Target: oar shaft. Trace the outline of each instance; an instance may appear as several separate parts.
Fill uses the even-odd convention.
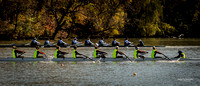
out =
[[[83,56],[93,61],[94,61],[94,60],[85,55],[81,54]]]
[[[130,60],[132,63],[132,61],[128,56],[124,54],[126,58]]]
[[[162,55],[166,57],[164,58],[167,58],[168,60],[172,60],[169,58],[164,54]]]

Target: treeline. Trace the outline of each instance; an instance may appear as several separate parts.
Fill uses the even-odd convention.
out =
[[[119,37],[164,37],[177,36],[183,33],[185,37],[200,37],[199,33],[200,17],[200,0],[0,0],[0,39],[22,39],[36,37],[47,37],[56,38],[61,36],[66,38],[71,37],[87,38],[88,37],[114,37],[112,36]]]

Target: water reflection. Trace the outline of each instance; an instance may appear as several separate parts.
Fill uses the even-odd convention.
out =
[[[1,62],[0,65],[0,75],[1,85],[6,85],[4,84],[11,85],[11,84],[18,85],[53,85],[51,84],[58,85],[134,85],[171,85],[197,85],[199,79],[195,78],[196,77],[200,76],[199,72],[191,72],[193,71],[197,71],[200,67],[198,62],[188,62],[184,63],[172,62],[174,63],[164,62],[145,61],[141,62],[103,62],[99,63],[85,62],[74,62],[77,63],[71,62],[36,62],[38,63],[32,62]],[[180,81],[179,79],[184,79],[182,78],[186,78],[194,79],[190,82],[185,83],[185,81]],[[137,73],[136,77],[135,75],[134,77],[133,73]],[[180,76],[184,75],[184,77]],[[179,80],[178,82],[175,81]]]

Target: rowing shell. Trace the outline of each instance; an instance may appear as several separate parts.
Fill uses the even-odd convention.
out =
[[[90,59],[76,58],[77,59],[71,58],[52,58],[54,59],[46,58],[33,58],[28,57],[24,58],[23,59],[21,58],[0,58],[0,61],[130,61],[129,59],[123,58],[107,58],[103,59],[102,57],[102,59],[98,58],[93,58],[92,60]],[[184,58],[178,59],[174,58],[170,60],[158,58],[154,59],[150,58],[145,58],[144,60],[140,58],[137,59],[129,58],[133,61],[178,61],[176,60],[181,61],[200,61],[200,58]]]

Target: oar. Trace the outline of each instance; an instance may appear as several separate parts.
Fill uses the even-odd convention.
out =
[[[83,56],[93,61],[94,61],[94,60],[85,55],[81,54]]]
[[[101,62],[99,61],[103,58],[100,57],[99,59],[94,62]]]
[[[47,55],[43,52],[39,52],[42,54],[47,58]]]
[[[23,53],[22,53],[17,57],[19,57],[25,53],[24,51]]]
[[[23,44],[26,46],[30,46],[31,43],[26,43],[28,44]]]
[[[22,53],[17,57],[21,57],[21,55],[22,55],[26,52]],[[23,61],[23,58],[22,59]]]
[[[77,45],[80,46],[84,44],[82,42],[78,42]]]
[[[100,58],[97,60],[95,61],[99,62],[100,62],[100,61],[102,58],[103,56],[103,61],[105,61],[105,57],[106,59],[105,55],[104,58],[103,55],[108,53],[104,52],[102,53],[100,53]]]
[[[45,54],[44,55],[47,59],[47,55]]]
[[[164,54],[161,55],[165,56],[165,60],[167,58],[168,60],[172,60],[169,58]]]
[[[176,60],[178,61],[182,58],[181,57]]]
[[[132,61],[128,56],[124,54],[122,54],[126,56],[125,57],[131,61],[132,63]]]
[[[109,43],[105,43],[105,47],[106,46],[112,45],[110,43],[108,44]]]
[[[57,45],[57,43],[56,43],[54,44],[50,45],[53,46]]]

